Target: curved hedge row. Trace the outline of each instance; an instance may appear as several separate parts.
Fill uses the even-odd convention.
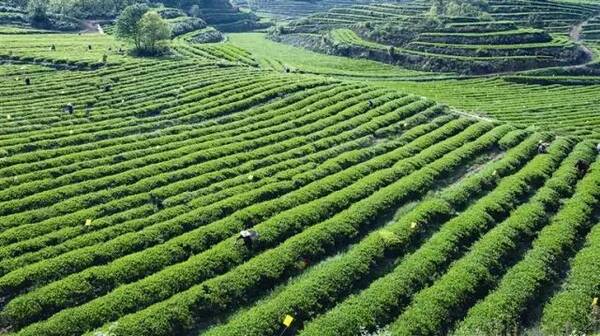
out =
[[[436,147],[446,148],[446,155],[417,171],[377,191],[372,195],[353,204],[346,210],[323,222],[306,230],[290,239],[241,265],[230,272],[200,284],[180,293],[165,301],[119,320],[115,332],[125,335],[147,334],[152,335],[166,335],[183,332],[191,327],[191,322],[209,318],[216,312],[231,309],[232,304],[242,302],[263,289],[271,287],[274,281],[292,270],[299,258],[306,257],[316,260],[325,253],[355,237],[382,214],[398,205],[412,199],[442,176],[482,151],[486,150],[506,132],[507,128],[498,128],[487,133],[480,138],[448,153],[448,146],[453,142],[458,146],[489,130],[489,126],[476,124],[464,133]],[[267,237],[272,234],[268,231],[259,231]],[[397,165],[394,170],[404,170],[403,165]]]
[[[336,141],[361,137],[369,133],[369,128],[384,123],[390,123],[411,115],[432,104],[427,101],[419,101],[415,102],[415,98],[410,97],[402,99],[393,100],[391,96],[385,96],[379,101],[382,105],[362,114],[367,104],[362,104],[357,106],[353,106],[351,100],[344,103],[351,106],[338,114],[333,114],[333,116],[319,120],[319,123],[296,129],[296,134],[301,135],[303,129],[314,131],[312,128],[316,127],[318,132],[313,136],[313,142],[321,138],[342,132],[343,136]],[[309,141],[306,137],[297,137],[280,143],[275,145],[270,145],[258,150],[262,155],[270,155],[274,152],[272,147],[277,147],[279,152],[286,149],[297,148]],[[0,278],[0,291],[5,292],[5,289],[15,290],[23,287],[22,285],[3,287],[9,283],[15,283],[14,279],[21,278],[18,282],[35,283],[35,277],[30,274],[26,276],[9,275]],[[58,275],[66,275],[72,267],[67,268],[63,265],[52,269],[38,268],[46,273],[51,272]],[[178,225],[156,233],[163,239],[170,238],[169,234],[174,234],[183,228]],[[217,163],[225,164],[229,167],[233,167],[244,162],[234,156],[231,160],[226,157],[222,157]],[[205,221],[201,221],[195,220],[193,226],[199,226],[211,222],[205,213]],[[254,152],[246,152],[240,155],[243,157],[251,156]],[[293,137],[293,133],[283,134],[284,139]],[[393,119],[386,120],[382,117],[389,113]],[[275,139],[266,136],[266,144],[270,143]],[[144,232],[145,242],[149,241],[149,237],[148,232]],[[355,128],[355,132],[344,132],[347,128]],[[337,111],[341,107],[333,105],[331,110]],[[404,113],[391,113],[402,108]],[[128,253],[133,252],[130,250],[121,250],[121,253]],[[195,212],[200,213],[209,209],[195,210]],[[331,122],[331,127],[326,127],[328,122]],[[96,264],[101,259],[94,258]],[[24,274],[25,269],[21,269],[20,273]],[[149,195],[142,195],[146,200]],[[202,165],[196,165],[194,168],[202,167]],[[215,207],[212,211],[216,211],[219,207]],[[323,109],[324,113],[326,113],[328,109]],[[214,165],[215,163],[209,161],[208,163]],[[146,243],[141,246],[148,247]],[[169,225],[161,223],[161,226]],[[46,275],[46,281],[50,280]],[[244,202],[237,205],[247,204]],[[175,219],[181,221],[183,218]],[[95,254],[100,255],[96,250]],[[326,128],[321,130],[321,126]],[[216,156],[219,152],[214,152]],[[109,254],[115,256],[113,252]],[[236,209],[232,208],[228,206],[229,209]]]
[[[444,271],[453,260],[461,256],[474,240],[508,215],[531,191],[544,182],[566,154],[564,147],[560,142],[553,145],[552,151],[554,155],[537,156],[516,174],[503,178],[495,189],[454,218],[447,222],[417,250],[403,259],[401,263],[390,273],[372,282],[368,288],[344,301],[325,314],[307,324],[302,335],[352,335],[362,327],[370,330],[383,323],[391,322],[402,308],[410,302],[410,298],[414,293],[428,284],[436,273]]]
[[[542,330],[549,334],[581,332],[589,332],[598,322],[598,317],[593,315],[598,308],[598,303],[594,304],[594,299],[600,297],[600,254],[600,225],[596,224],[588,236],[584,247],[575,257],[571,263],[569,275],[560,292],[558,292],[544,308],[542,320]]]
[[[221,267],[230,267],[231,263],[238,263],[248,258],[251,252],[240,246],[235,247],[235,236],[220,243],[212,248],[189,259],[184,263],[176,265],[130,285],[120,287],[114,292],[107,296],[100,298],[80,307],[64,311],[56,315],[49,320],[40,324],[50,327],[65,324],[60,320],[73,318],[75,311],[86,314],[89,310],[85,306],[105,306],[109,304],[115,307],[108,313],[116,317],[141,305],[145,302],[152,303],[170,293],[174,293],[212,275],[220,273]],[[276,243],[284,237],[297,233],[301,225],[310,226],[320,219],[327,218],[333,210],[346,207],[349,201],[359,199],[366,194],[370,193],[378,185],[373,183],[385,183],[384,176],[378,173],[379,177],[363,178],[361,183],[342,190],[329,196],[325,199],[319,199],[301,206],[281,213],[260,224],[255,228],[261,232],[261,249],[266,247],[270,244]],[[199,231],[193,236],[183,237],[188,245],[195,251],[202,251],[201,245],[208,247],[207,237],[218,235],[218,240],[228,238],[242,227],[250,218],[251,213],[246,213],[245,220],[235,219],[229,220],[232,224],[225,225],[227,219],[215,223],[213,233]],[[353,183],[356,179],[355,174],[346,174],[346,178],[340,179],[345,175],[333,174],[329,180],[338,184],[343,183]],[[120,301],[121,293],[128,293],[129,297],[137,299],[126,306]],[[325,183],[320,183],[312,186],[327,190],[331,188]],[[100,316],[89,316],[90,323],[98,323]],[[114,277],[114,271],[107,270],[106,276]],[[437,137],[433,136],[423,140],[435,142]],[[232,230],[227,227],[233,224],[239,227]],[[267,235],[267,229],[272,230],[272,238]],[[291,200],[281,199],[281,203],[286,204]],[[310,189],[305,189],[303,194],[307,196]],[[162,288],[160,292],[156,292],[152,289]],[[398,170],[396,174],[401,174],[405,170]],[[371,183],[369,188],[364,187],[366,183]],[[261,214],[265,211],[257,211],[256,215]],[[158,253],[157,256],[164,256],[164,253]],[[278,211],[276,206],[271,212]],[[178,279],[175,283],[169,279]],[[133,290],[140,295],[133,295]],[[202,236],[204,241],[198,241]],[[304,222],[298,222],[301,218]]]
[[[500,282],[498,287],[484,299],[470,309],[465,319],[458,325],[457,334],[462,335],[471,335],[475,332],[487,332],[501,330],[512,330],[520,325],[520,317],[549,282],[557,276],[556,272],[565,257],[571,254],[572,246],[591,225],[590,221],[600,200],[600,160],[597,159],[588,175],[578,184],[576,192],[573,197],[567,200],[558,214],[552,219],[551,223],[542,230],[523,259],[507,272]]]
[[[581,144],[569,155],[542,188],[535,193],[528,202],[515,209],[507,219],[491,230],[472,246],[469,253],[459,260],[439,279],[431,286],[416,294],[411,304],[390,327],[391,331],[398,335],[413,335],[433,333],[441,330],[448,331],[456,319],[460,318],[472,304],[476,302],[479,296],[485,293],[485,289],[493,286],[498,274],[502,274],[511,264],[511,260],[517,257],[521,248],[546,224],[554,211],[559,208],[561,200],[572,196],[564,191],[577,181],[578,173],[575,164],[579,159],[588,160],[593,159],[595,155],[593,148],[586,144]],[[562,148],[556,150],[566,154],[571,148],[569,143],[565,141]],[[551,151],[550,155],[557,155]]]
[[[233,216],[211,223],[223,215],[223,206],[231,211],[240,205],[248,206],[259,200],[262,194],[275,192],[272,185],[235,198],[214,206],[201,208],[193,212],[147,228],[139,233],[123,235],[109,244],[103,244],[102,249],[94,248],[87,249],[88,257],[84,258],[83,250],[73,251],[72,256],[78,256],[75,261],[68,253],[55,261],[51,260],[20,269],[1,278],[2,289],[14,291],[37,277],[44,283],[63,274],[71,269],[81,269],[90,266],[90,260],[96,263],[102,258],[108,261],[141,248],[147,249],[140,253],[128,255],[123,259],[103,267],[97,267],[52,284],[47,288],[32,292],[29,296],[36,294],[40,299],[45,297],[44,291],[68,294],[63,298],[55,295],[56,300],[63,303],[50,305],[34,314],[47,314],[52,311],[51,306],[59,307],[76,303],[90,295],[94,296],[113,287],[115,283],[134,280],[171,263],[185,260],[192,252],[196,253],[242,229],[251,223],[266,219],[280,211],[297,206],[352,183],[358,178],[390,165],[395,161],[417,153],[422,149],[460,130],[470,123],[464,120],[450,123],[441,129],[421,138],[413,144],[398,149],[380,157],[367,161],[368,164],[327,176],[325,180],[310,184],[289,195],[267,203],[255,205]],[[95,285],[88,291],[78,290],[78,297],[74,297],[71,290],[57,290],[61,284],[79,287],[92,277]],[[299,180],[279,183],[278,188],[300,186],[311,181],[309,175]],[[152,244],[197,228],[180,238],[149,249]],[[411,115],[427,106],[415,104],[404,110],[405,115]],[[11,301],[0,315],[11,311],[10,306],[18,307],[17,301]],[[338,208],[336,194],[331,194],[331,209]],[[376,186],[372,185],[351,196],[358,197]],[[363,130],[370,127],[377,130],[378,120],[373,125],[365,124]],[[327,211],[324,207],[320,213],[325,216]],[[402,118],[402,114],[395,113],[396,118]],[[325,207],[321,199],[313,202],[317,202]],[[275,218],[270,221],[282,225]],[[33,310],[29,306],[26,310],[33,314]],[[130,265],[139,271],[124,267]],[[310,174],[321,175],[317,171]],[[24,316],[22,312],[15,316]],[[311,208],[307,204],[303,208]],[[253,197],[246,199],[241,197]]]
[[[243,311],[225,324],[205,333],[211,336],[243,334],[248,335],[274,335],[278,330],[281,317],[290,313],[297,318],[306,321],[325,311],[369,279],[376,268],[386,259],[399,256],[409,251],[411,246],[416,246],[425,232],[433,230],[441,223],[456,215],[457,211],[472,201],[477,201],[478,196],[495,187],[500,177],[512,174],[534,156],[533,145],[538,142],[539,137],[532,137],[507,152],[505,156],[473,175],[441,191],[439,195],[422,200],[414,209],[402,216],[399,220],[372,233],[340,257],[319,265],[285,288],[275,296],[247,311]],[[413,223],[419,223],[416,228]]]

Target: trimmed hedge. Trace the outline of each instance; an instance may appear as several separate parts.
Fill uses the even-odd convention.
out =
[[[200,208],[190,213],[150,227],[137,233],[123,235],[107,244],[74,251],[64,255],[55,260],[50,260],[17,270],[0,279],[1,289],[14,290],[30,282],[35,275],[40,283],[45,283],[72,269],[82,269],[101,260],[111,260],[144,247],[143,252],[128,255],[105,266],[99,266],[68,277],[9,302],[2,314],[14,325],[20,325],[19,321],[7,316],[14,316],[29,321],[37,319],[59,309],[80,303],[113,289],[116,284],[133,281],[159,270],[163,267],[186,259],[193,253],[199,253],[244,228],[269,218],[287,209],[302,206],[282,213],[268,221],[265,225],[281,225],[281,218],[295,218],[296,214],[311,209],[314,213],[314,218],[306,217],[306,225],[315,219],[328,216],[329,212],[347,206],[348,202],[359,198],[378,184],[373,184],[345,198],[344,203],[335,193],[324,199],[318,199],[337,189],[346,187],[358,179],[378,170],[390,166],[397,161],[418,153],[423,149],[463,129],[472,121],[456,120],[408,145],[370,160],[366,163],[335,174],[326,166],[321,170],[315,170],[298,176],[291,181],[285,181],[253,191],[211,206]],[[383,116],[359,127],[359,133],[368,134],[384,125],[414,114],[428,106],[427,101],[401,107],[392,105],[387,107],[393,120],[385,120],[387,110],[376,108],[370,111]],[[299,188],[294,192],[269,202],[259,203],[265,195],[279,195],[281,187],[288,191]],[[40,303],[37,308],[20,306],[19,302],[32,302],[35,297]],[[228,218],[218,219],[240,207],[249,207]],[[151,248],[149,246],[184,233],[186,234]],[[389,176],[380,176],[378,183],[389,183]],[[319,203],[322,209],[315,208],[312,203]],[[51,301],[44,293],[53,293]],[[89,284],[85,291],[82,287],[85,282]],[[322,181],[310,182],[326,176]],[[375,183],[376,179],[371,177],[370,182]],[[343,122],[336,126],[344,128]],[[362,156],[355,156],[360,162]],[[296,230],[292,226],[287,230]],[[415,160],[422,157],[417,155]]]
[[[122,335],[163,335],[180,334],[193,327],[193,323],[213,317],[217,312],[230,310],[235,305],[250,299],[260,291],[271,287],[294,268],[297,261],[303,256],[316,261],[343,244],[354,239],[384,213],[394,209],[400,204],[413,199],[442,177],[451,172],[457,167],[493,145],[507,131],[509,127],[500,127],[485,134],[478,139],[448,153],[452,149],[447,147],[453,142],[457,145],[473,139],[474,135],[490,128],[481,124],[477,124],[471,127],[471,131],[480,130],[474,134],[468,131],[439,145],[447,154],[423,168],[377,191],[372,195],[353,204],[346,210],[323,222],[308,229],[223,275],[206,281],[187,290],[179,293],[167,300],[119,320],[115,332]],[[402,163],[391,169],[405,170]],[[271,236],[271,232],[258,230],[266,237]]]
[[[600,223],[595,225],[593,229],[588,236],[584,247],[575,257],[570,265],[570,273],[561,291],[556,294],[544,308],[541,324],[541,329],[548,334],[560,334],[564,333],[571,334],[578,332],[583,333],[593,332],[594,328],[598,326],[600,318],[598,314],[598,304],[594,307],[592,301],[600,296]]]
[[[441,191],[439,195],[421,201],[415,208],[395,222],[371,234],[340,257],[319,265],[289,285],[274,297],[235,316],[225,324],[212,329],[204,334],[208,336],[223,336],[243,334],[247,336],[276,335],[283,315],[290,314],[303,321],[307,321],[324,312],[341,299],[345,297],[372,276],[372,271],[386,259],[400,256],[409,251],[410,246],[416,246],[423,238],[424,232],[434,230],[438,224],[456,215],[455,212],[465,206],[471,201],[475,201],[479,195],[495,187],[500,177],[514,173],[535,155],[533,149],[540,137],[534,136],[508,151],[503,158],[487,166],[482,170]],[[418,223],[418,227],[413,227],[414,223]]]
[[[572,254],[572,247],[590,227],[592,218],[600,200],[600,159],[597,159],[586,176],[578,183],[576,192],[573,197],[566,201],[562,208],[546,227],[539,234],[532,247],[526,254],[523,259],[507,272],[500,282],[498,287],[484,299],[470,309],[466,317],[458,326],[457,335],[471,335],[478,332],[491,333],[513,330],[520,325],[520,317],[542,292],[557,276],[557,268],[561,266],[562,260]]]
[[[87,323],[99,323],[120,317],[125,313],[134,311],[140,307],[159,301],[202,281],[215,276],[248,259],[252,254],[276,244],[305,228],[325,219],[354,202],[368,195],[378,188],[416,169],[415,164],[422,165],[440,155],[452,143],[475,136],[490,127],[485,125],[472,126],[460,136],[445,141],[448,145],[436,145],[411,159],[398,161],[397,168],[389,168],[362,179],[357,183],[325,198],[314,201],[284,212],[256,226],[256,230],[261,233],[261,238],[256,250],[249,251],[235,243],[235,236],[225,240],[214,247],[189,259],[185,262],[152,275],[139,282],[120,287],[110,295],[97,299],[77,308],[64,310],[45,322],[28,327],[23,331],[34,330],[45,330],[44,333],[54,330],[68,334],[81,332],[85,325],[66,322],[75,317]],[[244,222],[252,221],[252,216],[246,213],[243,220],[236,220],[239,224],[231,222],[237,226],[230,229],[216,221],[214,233],[207,232],[196,238],[188,236],[188,244],[200,245],[208,238],[218,233],[219,240],[230,236],[242,228]],[[338,184],[356,180],[355,174],[351,174],[342,180],[334,174],[329,176],[329,180]],[[103,307],[112,306],[111,310],[101,310],[110,315],[102,317],[93,307]],[[436,142],[435,135],[421,139],[421,143]],[[318,182],[319,188],[331,189],[326,183]],[[406,149],[401,148],[396,154],[406,153]],[[121,298],[124,294],[129,298],[125,303]],[[94,311],[93,315],[83,318],[88,313]],[[428,156],[432,158],[420,163]],[[256,215],[262,214],[263,211],[257,211]],[[113,275],[107,270],[106,275]],[[280,199],[283,203],[287,199]]]
[[[341,303],[331,310],[306,325],[302,335],[354,335],[361,327],[371,330],[382,324],[390,322],[396,317],[403,307],[409,304],[413,294],[430,283],[435,276],[446,269],[451,262],[462,255],[477,238],[509,215],[512,210],[532,191],[544,182],[566,154],[563,145],[558,141],[551,148],[552,155],[537,156],[516,174],[503,178],[495,189],[477,202],[446,223],[415,252],[405,257],[393,271],[371,283],[367,289]]]
[[[577,182],[578,174],[575,164],[580,159],[589,160],[594,158],[595,150],[583,142],[569,155],[546,183],[530,200],[513,211],[509,218],[491,230],[475,243],[468,254],[459,260],[439,279],[431,286],[416,294],[411,304],[390,327],[391,331],[396,335],[420,335],[448,331],[455,320],[460,319],[469,307],[476,302],[478,298],[484,296],[487,288],[491,288],[496,282],[499,274],[503,273],[511,264],[511,260],[518,256],[522,246],[527,244],[548,221],[552,215],[560,206],[562,199],[572,195],[563,191]],[[563,147],[549,155],[563,156],[570,150],[572,141],[562,141]]]

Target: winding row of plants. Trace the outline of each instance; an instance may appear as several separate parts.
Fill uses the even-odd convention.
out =
[[[353,204],[346,210],[321,223],[306,229],[296,236],[244,263],[232,271],[199,284],[147,309],[125,317],[117,322],[117,332],[130,335],[149,332],[158,335],[165,335],[184,332],[193,326],[190,322],[208,319],[216,312],[230,309],[231,305],[248,299],[269,287],[294,268],[297,261],[303,257],[316,260],[355,238],[385,212],[394,208],[399,204],[414,199],[420,190],[428,189],[438,179],[480,153],[486,150],[507,132],[507,126],[490,130],[489,125],[476,124],[462,134],[436,146],[426,152],[443,150],[447,154],[421,169],[378,190],[374,194]],[[281,240],[279,231],[285,227],[267,229],[257,225],[257,230],[262,233],[261,246],[273,238]],[[400,163],[391,168],[396,171],[402,171],[409,167]],[[453,142],[460,147],[454,150],[450,147]],[[219,258],[220,263],[228,263],[227,259]],[[154,316],[150,322],[148,316]]]
[[[341,303],[325,314],[306,325],[303,335],[320,335],[327,334],[350,335],[361,327],[372,329],[380,323],[391,322],[410,301],[411,297],[420,289],[429,284],[436,273],[444,272],[451,262],[462,255],[474,240],[504,219],[535,189],[544,183],[568,153],[563,141],[556,141],[550,151],[552,155],[538,156],[531,160],[525,167],[515,174],[503,178],[495,189],[454,218],[447,222],[413,253],[405,257],[392,272],[376,280],[365,290]]]
[[[575,165],[578,160],[592,160],[595,156],[594,147],[582,142],[564,161],[542,188],[526,203],[514,210],[508,218],[486,234],[474,244],[469,253],[458,261],[438,280],[430,287],[416,294],[411,304],[391,326],[391,331],[399,335],[410,335],[431,333],[440,330],[448,330],[454,321],[465,313],[465,309],[477,301],[478,295],[494,285],[497,274],[501,274],[519,254],[519,250],[546,224],[554,211],[559,208],[562,199],[571,197],[572,185],[576,184],[579,175]],[[568,152],[571,144],[565,143],[562,152]]]
[[[87,295],[96,295],[100,285],[99,279],[105,278],[106,290],[110,290],[117,277],[123,277],[121,283],[126,279],[132,280],[145,274],[151,270],[160,269],[161,265],[185,260],[192,253],[198,253],[233,234],[253,222],[257,223],[280,212],[280,214],[268,220],[263,225],[285,226],[281,218],[296,218],[296,213],[306,213],[306,209],[319,210],[317,217],[307,217],[305,221],[313,221],[333,210],[348,203],[339,204],[338,197],[336,193],[329,195],[330,211],[325,206],[325,198],[318,199],[319,195],[327,194],[332,188],[336,189],[351,184],[359,177],[390,165],[397,160],[419,151],[422,146],[426,147],[463,128],[469,123],[461,122],[452,122],[445,127],[426,136],[407,148],[402,147],[385,155],[367,161],[368,165],[364,165],[335,174],[328,175],[325,179],[308,185],[289,195],[270,202],[255,205],[229,218],[225,218],[190,232],[180,238],[126,257],[119,261],[101,268],[92,269],[53,284],[27,295],[31,297],[35,295],[44,300],[46,290],[56,293],[63,292],[67,295],[62,299],[71,302],[76,298],[69,294],[70,290],[58,291],[59,286],[79,286],[88,278],[87,274],[93,274],[95,291],[89,291]],[[214,215],[220,215],[222,211],[213,211],[209,212],[205,209],[149,228],[142,238],[155,240],[165,236],[169,232],[178,233],[190,225],[189,218],[195,218],[196,225],[201,225],[199,214],[206,218],[208,224]],[[231,239],[220,244],[217,250],[227,255],[231,253]],[[357,193],[349,193],[350,199],[356,199],[376,186],[374,185]],[[132,243],[132,239],[126,235],[116,241]],[[182,272],[176,268],[171,273],[180,277]],[[131,265],[126,272],[119,272],[127,264]],[[282,210],[299,205],[303,206],[290,209],[288,214]],[[109,246],[106,252],[114,254],[114,249]],[[149,235],[149,229],[153,230],[155,238]],[[314,208],[313,204],[321,204],[321,208]],[[239,197],[232,202],[235,204],[241,201]],[[136,245],[140,246],[148,246],[148,242]],[[362,183],[376,181],[372,178]],[[80,298],[87,294],[80,291]],[[212,257],[212,253],[205,253],[207,257]],[[189,270],[185,265],[178,268]],[[245,252],[241,248],[238,253]],[[81,250],[74,253],[81,254]],[[167,250],[171,254],[164,254]],[[66,256],[65,260],[72,260]],[[330,173],[329,169],[324,172]]]
[[[501,177],[512,174],[521,167],[534,156],[533,146],[539,140],[539,136],[533,136],[506,153],[500,160],[491,164],[475,174],[440,191],[438,195],[424,199],[412,210],[405,214],[401,218],[370,234],[340,257],[327,262],[310,271],[288,286],[281,292],[247,311],[242,312],[227,323],[208,332],[207,335],[229,335],[241,333],[248,335],[271,335],[277,333],[282,315],[290,314],[302,320],[309,320],[330,308],[367,280],[384,260],[410,251],[412,246],[417,246],[427,232],[434,230],[440,224],[457,215],[456,211],[460,210],[470,202],[475,202],[478,196],[495,187]]]
[[[572,252],[572,247],[591,226],[594,213],[600,199],[600,191],[598,187],[600,179],[599,160],[597,159],[590,172],[578,185],[577,191],[574,196],[566,201],[561,210],[539,234],[532,247],[519,262],[506,273],[495,290],[470,309],[465,319],[458,325],[457,333],[467,335],[477,330],[485,332],[498,329],[511,330],[516,326],[520,325],[521,317],[530,305],[534,304],[536,298],[551,281],[557,277],[558,268]],[[568,327],[563,325],[558,328]]]

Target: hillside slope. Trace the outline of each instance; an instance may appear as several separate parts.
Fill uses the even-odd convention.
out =
[[[574,5],[555,2],[515,0],[511,1],[487,1],[477,7],[470,5],[475,13],[444,12],[431,14],[435,7],[426,2],[413,2],[405,4],[385,3],[334,8],[326,12],[315,14],[283,25],[272,35],[275,40],[304,46],[317,51],[344,56],[366,58],[399,65],[413,69],[446,72],[450,71],[467,74],[477,74],[510,72],[538,68],[584,64],[593,57],[589,51],[566,37],[572,25],[587,23],[600,11],[600,7],[581,4]],[[592,29],[594,20],[588,23]]]
[[[37,54],[50,52],[39,45],[60,36],[65,46],[85,47],[79,35],[18,35],[19,53],[11,55],[14,62],[0,65],[0,329],[11,335],[148,335],[281,335],[286,314],[294,318],[290,326],[302,335],[351,335],[380,326],[400,335],[443,333],[451,329],[468,336],[475,330],[540,328],[551,333],[565,326],[579,330],[590,327],[593,298],[600,294],[594,283],[597,266],[579,261],[595,257],[600,203],[600,158],[593,142],[457,114],[432,100],[393,89],[326,76],[260,68],[261,58],[227,43],[194,45],[181,38],[174,47],[179,57],[171,59],[141,59],[111,54],[108,65],[86,66],[114,43],[110,36],[96,36],[104,45],[95,45],[83,60],[78,53],[65,51],[47,57],[65,62],[39,62]],[[241,231],[251,229],[259,235],[250,243],[239,239]],[[585,308],[575,311],[559,303],[567,301]],[[540,140],[550,145],[544,154],[537,151]],[[590,164],[588,171],[578,169],[580,159]],[[75,66],[66,70],[55,63]]]

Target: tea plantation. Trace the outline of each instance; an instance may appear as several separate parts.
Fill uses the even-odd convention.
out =
[[[111,22],[105,31],[68,32],[29,26],[27,10],[10,1],[0,2],[0,335],[37,336],[205,335],[209,336],[254,335],[592,335],[600,331],[600,71],[595,55],[600,51],[600,6],[593,1],[486,0],[485,16],[475,18],[441,15],[437,26],[419,30],[410,41],[398,42],[375,27],[392,27],[391,22],[418,22],[433,5],[426,1],[382,3],[325,0],[319,4],[280,0],[261,0],[216,7],[200,0],[202,27],[172,36],[167,53],[159,57],[134,56],[131,44],[117,37]]]

